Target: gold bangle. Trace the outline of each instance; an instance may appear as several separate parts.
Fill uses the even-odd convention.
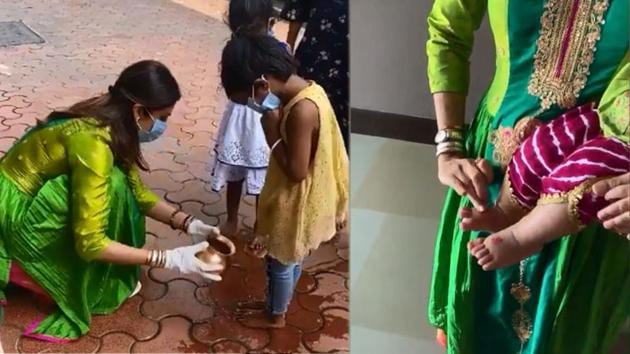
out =
[[[155,250],[150,250],[149,256],[148,259],[148,266],[153,267],[155,264]]]
[[[443,147],[459,147],[463,148],[464,146],[463,142],[461,141],[449,141],[445,142],[439,143],[435,146],[438,148]]]
[[[438,157],[441,155],[448,153],[464,153],[464,151],[463,149],[453,148],[447,148],[443,149],[437,150],[435,156]]]
[[[441,155],[441,154],[453,152],[463,153],[464,151],[464,146],[462,143],[458,142],[445,142],[437,145],[436,149],[436,153],[435,156],[437,157]]]
[[[166,251],[162,250],[160,250],[161,255],[160,268],[164,268],[166,264]]]

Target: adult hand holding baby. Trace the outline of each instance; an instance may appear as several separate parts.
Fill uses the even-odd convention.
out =
[[[596,183],[592,186],[592,190],[595,195],[604,197],[608,201],[612,203],[606,207],[599,211],[597,216],[603,222],[603,226],[620,234],[625,235],[630,239],[630,172],[625,174],[600,181]]]

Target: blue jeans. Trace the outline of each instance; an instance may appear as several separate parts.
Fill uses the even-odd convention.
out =
[[[302,261],[286,265],[271,257],[266,256],[268,284],[267,285],[267,308],[268,312],[274,315],[282,315],[286,313],[294,292],[296,286],[301,274]]]

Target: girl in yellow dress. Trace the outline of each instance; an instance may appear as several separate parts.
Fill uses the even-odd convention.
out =
[[[307,81],[296,75],[296,64],[290,54],[286,52],[277,40],[265,35],[236,35],[227,43],[222,55],[221,75],[222,83],[226,91],[247,91],[251,93],[245,104],[262,114],[262,123],[266,138],[271,150],[270,161],[264,186],[259,199],[256,234],[264,236],[268,279],[266,303],[250,303],[241,305],[251,311],[242,320],[244,324],[253,327],[284,327],[285,315],[301,272],[302,259],[323,242],[329,241],[344,224],[348,201],[348,161],[341,133],[332,107],[324,90],[317,83]]]

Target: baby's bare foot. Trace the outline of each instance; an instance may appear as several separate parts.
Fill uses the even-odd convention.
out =
[[[252,314],[258,312],[263,312],[266,310],[267,304],[265,301],[259,300],[253,300],[249,301],[241,301],[237,303],[237,307],[235,311],[237,315],[243,315]]]
[[[461,220],[460,224],[460,228],[465,231],[476,230],[483,231],[496,232],[510,226],[509,222],[500,208],[493,207],[481,212],[473,208],[462,208],[460,211],[460,216]]]
[[[478,245],[471,249],[471,254],[478,259],[478,264],[486,271],[513,265],[526,258],[536,253],[542,249],[542,243],[524,243],[519,241],[511,227],[500,231],[484,239],[482,245]]]

